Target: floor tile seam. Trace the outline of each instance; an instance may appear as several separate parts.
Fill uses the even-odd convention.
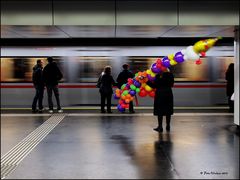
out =
[[[137,116],[137,117],[142,116],[155,116],[151,113],[145,113],[127,114],[110,114],[92,113],[69,113],[64,116],[81,116],[98,117],[96,116],[105,117],[103,116],[112,117],[128,117],[128,116],[132,117]],[[234,116],[233,114],[227,113],[174,113],[173,116]],[[41,114],[37,115],[27,114],[12,114],[4,113],[6,114],[1,114],[1,117],[34,117],[49,116],[49,114]]]

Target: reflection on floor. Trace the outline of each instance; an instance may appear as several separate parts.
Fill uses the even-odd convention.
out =
[[[183,114],[179,113],[172,116],[171,128],[171,132],[167,133],[164,128],[163,133],[159,134],[153,130],[157,123],[156,117],[150,114],[132,115],[126,114],[123,116],[119,115],[83,114],[66,114],[64,119],[32,150],[6,178],[7,179],[73,179],[102,178],[121,179],[125,178],[144,179],[160,179],[165,178],[174,179],[185,178],[220,179],[239,178],[239,134],[237,134],[236,127],[233,123],[233,116],[228,114],[222,115],[215,113],[215,114],[187,113]],[[42,124],[46,123],[50,116],[44,114],[37,116],[2,116],[1,121],[1,157],[25,137]]]

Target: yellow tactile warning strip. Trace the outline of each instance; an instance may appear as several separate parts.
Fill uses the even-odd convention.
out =
[[[11,150],[1,157],[1,179],[3,179],[11,173],[27,155],[45,138],[61,121],[65,118],[66,114],[53,114],[51,117],[40,126],[31,133],[14,147]]]

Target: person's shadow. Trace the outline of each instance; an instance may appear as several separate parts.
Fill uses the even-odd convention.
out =
[[[169,179],[176,178],[177,176],[177,174],[174,168],[172,161],[172,152],[173,144],[171,140],[171,134],[169,133],[164,134],[160,133],[159,132],[158,139],[154,144],[155,156],[155,160],[156,170],[155,175],[156,177],[160,177],[164,179]]]

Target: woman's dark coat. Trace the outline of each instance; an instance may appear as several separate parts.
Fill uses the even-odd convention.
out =
[[[172,115],[173,113],[173,96],[172,89],[174,82],[174,78],[172,73],[168,72],[164,72],[161,78],[159,74],[155,76],[157,77],[156,78],[154,82],[152,82],[148,81],[147,83],[150,87],[155,88],[156,88],[156,91],[154,101],[154,110],[153,114],[159,116],[168,115]]]
[[[226,92],[227,96],[231,97],[234,91],[234,64],[230,64],[227,70],[225,76],[226,81],[227,79]]]
[[[97,84],[97,87],[99,87],[99,91],[101,94],[108,95],[113,94],[112,86],[115,85],[116,85],[116,84],[112,76],[112,75],[104,73],[104,74],[100,76]]]

